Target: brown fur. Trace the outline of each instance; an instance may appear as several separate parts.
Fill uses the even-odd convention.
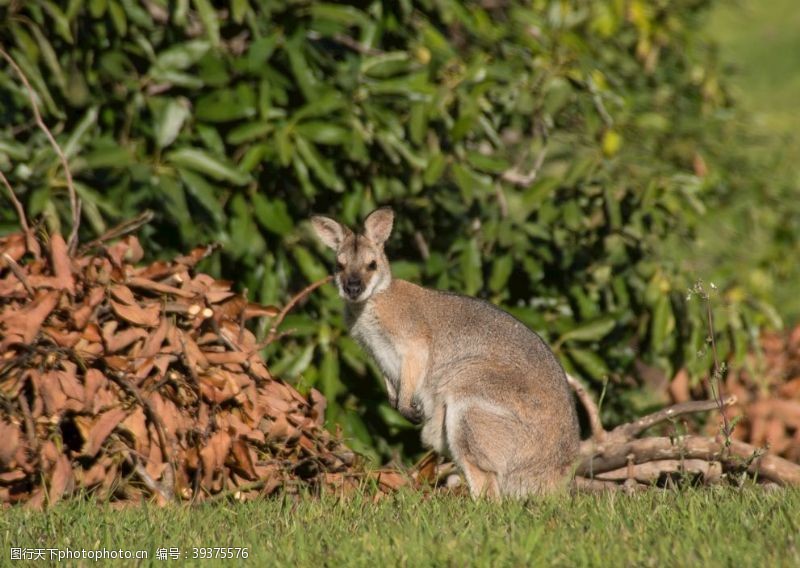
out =
[[[574,401],[561,366],[543,340],[510,315],[485,301],[429,289],[392,277],[382,247],[392,228],[393,213],[381,208],[366,218],[364,235],[357,235],[328,218],[313,217],[312,223],[321,240],[336,250],[339,266],[335,280],[346,303],[346,321],[353,336],[376,361],[384,373],[390,400],[406,418],[423,422],[422,441],[440,453],[449,453],[464,472],[473,495],[521,497],[558,489],[567,476],[578,451],[579,436]]]

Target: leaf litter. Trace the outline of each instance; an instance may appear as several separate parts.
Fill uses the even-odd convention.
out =
[[[134,235],[87,253],[70,254],[62,236],[56,234],[29,255],[30,240],[20,233],[0,238],[0,503],[40,508],[71,496],[91,494],[102,500],[136,503],[143,500],[200,502],[220,498],[250,499],[282,490],[296,492],[300,487],[345,489],[357,487],[365,475],[355,454],[338,437],[322,428],[326,399],[313,388],[307,398],[271,373],[258,353],[263,346],[244,324],[251,318],[278,316],[280,309],[250,302],[229,283],[195,271],[194,266],[214,250],[204,246],[169,262],[159,261],[142,266],[143,249]]]

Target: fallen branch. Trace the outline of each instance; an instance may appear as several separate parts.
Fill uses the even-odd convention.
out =
[[[28,294],[31,298],[35,298],[35,292],[28,280],[24,272],[13,258],[6,253],[3,253],[2,257],[16,278],[23,286]]]
[[[566,374],[567,381],[573,390],[583,406],[588,416],[593,440],[597,442],[602,442],[608,434],[602,424],[599,411],[599,407],[590,394],[574,376]]]
[[[677,438],[659,437],[649,437],[603,448],[598,452],[582,457],[575,474],[584,477],[594,477],[601,473],[621,468],[631,461],[634,465],[661,460],[688,459],[698,459],[714,462],[719,462],[731,469],[741,468],[766,479],[782,485],[800,485],[800,466],[777,456],[762,453],[760,449],[742,442],[732,441],[730,446],[711,438],[699,436],[686,436]]]
[[[653,482],[662,475],[684,471],[702,472],[707,482],[720,477],[724,471],[745,471],[781,485],[800,485],[800,465],[771,454],[765,454],[761,448],[730,439],[721,442],[712,438],[697,436],[635,438],[646,430],[660,423],[683,415],[726,408],[737,403],[737,397],[732,395],[712,400],[683,402],[663,409],[607,431],[603,428],[596,402],[576,378],[567,375],[568,382],[585,409],[589,418],[592,436],[581,443],[575,481],[576,488],[591,490],[621,488],[620,481]]]
[[[15,193],[10,183],[1,170],[0,172],[0,179],[7,190],[11,201],[17,212],[18,217],[25,236],[27,249],[34,255],[36,259],[40,259],[40,247],[28,223],[27,218],[22,205]]]
[[[115,373],[111,372],[106,375],[111,380],[136,400],[136,401],[143,409],[147,418],[155,427],[161,451],[167,465],[167,470],[172,469],[172,472],[165,473],[165,481],[171,481],[170,485],[164,484],[161,486],[169,502],[175,499],[174,485],[174,475],[175,465],[171,457],[173,453],[169,449],[164,427],[160,417],[155,412],[149,402],[142,397],[135,385]]]
[[[81,246],[79,250],[79,254],[84,254],[92,249],[102,245],[107,242],[121,237],[134,232],[144,225],[148,223],[153,219],[154,215],[153,211],[149,210],[145,210],[134,218],[123,222],[107,231],[102,235],[95,239]]]
[[[174,501],[174,495],[160,483],[154,480],[150,475],[145,468],[129,451],[125,453],[126,460],[133,468],[136,474],[148,490],[155,496],[157,496],[162,504],[168,503]]]
[[[737,403],[737,399],[734,395],[730,395],[721,400],[690,401],[674,405],[645,416],[633,422],[619,426],[609,433],[609,439],[616,440],[630,440],[649,428],[659,423],[687,414],[710,411],[722,407],[727,407]]]
[[[641,483],[651,484],[659,479],[663,474],[702,474],[704,478],[719,477],[722,471],[720,462],[710,461],[702,459],[669,459],[651,461],[639,464],[631,464],[618,469],[595,474],[594,479],[604,481],[611,481],[618,482],[633,479]]]

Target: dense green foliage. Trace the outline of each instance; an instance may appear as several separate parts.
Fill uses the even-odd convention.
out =
[[[247,547],[248,559],[236,565],[269,566],[488,566],[794,566],[800,564],[800,526],[796,513],[800,504],[800,491],[787,489],[767,492],[759,488],[732,488],[716,487],[675,491],[656,490],[632,495],[619,494],[554,496],[529,503],[509,502],[498,504],[450,495],[425,496],[417,492],[402,492],[375,503],[368,492],[345,499],[326,497],[319,499],[276,499],[239,504],[223,503],[192,508],[130,507],[122,510],[75,500],[60,504],[44,513],[15,508],[4,512],[0,520],[0,542],[7,561],[12,547],[73,549],[147,550],[147,562],[115,561],[114,566],[164,566],[165,562],[154,559],[158,548],[178,548],[180,557],[195,558],[195,547]],[[231,560],[200,561],[191,564],[230,565]]]
[[[687,301],[687,288],[703,274],[686,274],[660,250],[670,235],[689,236],[704,213],[704,197],[720,184],[720,174],[706,175],[698,165],[720,129],[716,114],[727,103],[713,60],[696,27],[707,1],[546,0],[494,2],[443,0],[363,1],[359,2],[162,0],[0,1],[0,40],[34,83],[45,117],[68,155],[82,201],[85,237],[150,207],[158,218],[141,232],[152,255],[214,240],[224,247],[206,269],[241,283],[257,301],[273,303],[329,272],[330,259],[302,222],[312,212],[327,213],[354,224],[376,205],[392,205],[398,211],[397,231],[388,246],[397,276],[482,297],[502,305],[550,341],[563,362],[599,390],[608,379],[607,419],[637,413],[653,401],[630,380],[636,360],[670,373],[684,364],[698,372],[708,368],[707,331],[699,301]],[[284,323],[295,335],[269,352],[271,370],[306,387],[317,386],[330,400],[328,423],[341,425],[355,447],[387,455],[413,448],[407,424],[385,403],[374,368],[342,330],[341,302],[328,286]],[[51,231],[68,220],[64,178],[54,154],[35,125],[17,77],[5,65],[0,70],[0,161],[32,216],[42,215]],[[764,316],[735,297],[716,317],[722,355],[742,351]],[[13,210],[0,212],[5,231],[14,227]]]

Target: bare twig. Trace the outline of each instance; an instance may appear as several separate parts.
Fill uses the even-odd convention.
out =
[[[35,297],[35,291],[29,282],[25,274],[25,273],[12,257],[6,253],[3,253],[3,258],[15,276],[23,286],[31,298]]]
[[[309,285],[292,298],[275,318],[272,323],[269,333],[262,345],[268,345],[275,340],[278,332],[277,329],[283,321],[288,313],[294,308],[296,304],[306,297],[312,292],[321,286],[331,281],[334,278],[330,275]]]
[[[172,457],[172,453],[169,450],[164,427],[160,417],[153,409],[148,400],[144,399],[139,392],[136,386],[126,379],[114,373],[110,372],[105,375],[109,378],[127,393],[132,396],[143,409],[148,419],[155,427],[163,457],[168,465],[174,472],[175,468]],[[174,500],[174,486],[168,487],[161,485],[169,497],[169,501]],[[166,477],[174,480],[174,474]]]
[[[80,223],[80,205],[74,185],[70,168],[66,156],[42,118],[36,99],[35,93],[26,76],[11,56],[0,46],[0,54],[14,70],[26,88],[37,125],[44,132],[53,148],[60,160],[65,173],[72,215],[72,226],[70,235],[68,241],[68,249],[70,253],[74,252],[77,242],[77,236]]]
[[[600,417],[599,409],[596,403],[588,392],[577,379],[569,374],[566,374],[567,381],[584,407],[588,416],[593,440],[597,442],[603,442],[608,433],[603,426]]]
[[[709,331],[709,338],[711,345],[714,364],[712,375],[708,381],[712,396],[716,402],[723,420],[722,433],[725,437],[726,443],[730,443],[733,428],[728,419],[725,410],[725,406],[722,394],[721,380],[725,370],[724,364],[720,364],[716,343],[713,313],[710,300],[710,295],[706,290],[701,280],[698,280],[690,292],[698,295],[704,303]],[[710,285],[712,289],[717,289],[713,282]]]
[[[619,483],[612,481],[608,481],[584,477],[576,477],[574,480],[574,486],[578,491],[597,492],[619,491],[622,487]]]
[[[422,234],[419,230],[415,230],[413,235],[414,241],[420,253],[421,258],[426,261],[430,258],[430,250],[427,242]]]
[[[103,244],[108,241],[118,238],[135,231],[152,220],[154,215],[152,210],[145,210],[134,218],[123,222],[107,231],[102,235],[95,239],[81,246],[79,250],[79,254],[83,254],[88,251]]]
[[[609,481],[624,481],[630,479],[643,483],[651,483],[664,474],[683,473],[701,473],[704,477],[708,476],[716,462],[699,459],[668,459],[650,461],[638,464],[630,464],[618,469],[595,474],[594,479]]]
[[[614,124],[614,120],[608,112],[603,102],[602,97],[593,80],[590,76],[587,82],[586,81],[587,88],[591,94],[593,103],[599,115],[607,127],[612,127]]]
[[[778,456],[763,453],[760,449],[745,443],[732,440],[729,446],[712,438],[697,436],[687,436],[678,438],[660,437],[650,437],[632,440],[626,443],[603,448],[599,451],[583,456],[576,470],[578,476],[591,477],[600,473],[618,469],[626,466],[631,455],[634,465],[659,460],[682,459],[700,459],[708,461],[718,461],[732,468],[740,467],[745,468],[751,473],[782,485],[800,485],[800,466]]]
[[[21,225],[26,234],[30,231],[26,216],[22,205],[16,196],[12,187],[4,174],[0,170],[0,180],[8,191],[9,197],[17,212],[19,219]]]
[[[1,170],[0,172],[0,180],[8,191],[9,197],[17,212],[20,224],[25,235],[27,249],[34,255],[37,260],[40,258],[40,247],[28,223],[22,204],[16,196],[14,191],[10,183]]]
[[[38,440],[32,415],[27,399],[24,393],[20,393],[18,398],[20,409],[22,410],[26,433],[29,445],[32,450],[36,450],[38,447]]]
[[[134,469],[134,471],[148,490],[153,494],[158,496],[165,502],[170,502],[174,501],[174,495],[160,483],[153,479],[142,464],[129,452],[125,452],[126,459]]]
[[[721,375],[723,372],[719,362],[715,336],[714,320],[709,297],[706,295],[704,300],[706,305],[706,309],[714,361],[713,379],[711,382],[712,394],[716,401],[723,420],[723,433],[728,441],[732,433],[732,429],[725,412],[725,406],[722,395],[721,382]]]
[[[506,171],[501,175],[501,179],[519,187],[528,187],[537,179],[539,172],[543,164],[547,154],[547,144],[541,149],[536,158],[532,168],[526,173],[521,172],[517,166]]]
[[[725,407],[733,405],[737,402],[736,396],[731,395],[724,398],[721,402],[716,400],[690,401],[674,405],[643,417],[633,422],[619,426],[609,433],[609,439],[615,439],[628,440],[635,437],[647,429],[659,423],[682,415],[700,412],[704,412],[718,408],[721,403]]]

